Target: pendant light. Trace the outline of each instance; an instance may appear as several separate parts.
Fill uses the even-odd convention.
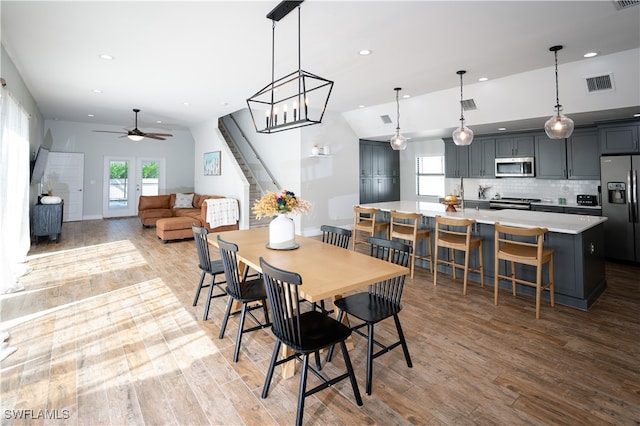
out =
[[[455,144],[461,146],[466,146],[471,144],[474,135],[473,131],[464,125],[463,104],[463,75],[467,72],[464,70],[460,70],[456,72],[460,77],[460,105],[461,113],[460,118],[461,126],[452,132],[452,137]]]
[[[399,91],[403,89],[397,87],[393,89],[396,91],[397,116],[397,121],[396,134],[390,139],[390,143],[393,150],[406,150],[406,143],[407,139],[403,136],[400,133],[399,116],[400,118],[399,99]]]
[[[545,124],[545,132],[550,139],[561,139],[568,138],[572,134],[574,127],[574,122],[569,118],[561,114],[562,106],[559,102],[558,77],[558,73],[557,52],[564,47],[561,45],[557,45],[549,48],[550,51],[554,52],[555,58],[555,77],[556,99],[556,114],[548,119]]]

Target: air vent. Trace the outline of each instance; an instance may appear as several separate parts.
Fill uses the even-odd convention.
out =
[[[638,5],[640,4],[640,0],[614,0],[615,7],[619,10]]]
[[[608,91],[614,91],[613,77],[611,72],[607,74],[586,77],[586,81],[587,87],[589,93]]]
[[[462,106],[464,111],[475,110],[477,110],[477,107],[474,100],[472,99],[461,100],[462,104]]]
[[[380,116],[381,119],[384,124],[391,124],[393,123],[391,119],[388,115],[384,115]]]

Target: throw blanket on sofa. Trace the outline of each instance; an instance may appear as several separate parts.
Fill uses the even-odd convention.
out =
[[[239,220],[239,213],[237,200],[228,198],[220,198],[216,199],[208,199],[204,201],[207,203],[207,215],[206,220],[211,228],[215,228],[219,226],[233,225]]]

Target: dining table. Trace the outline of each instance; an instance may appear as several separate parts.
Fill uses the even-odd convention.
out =
[[[408,268],[352,250],[346,249],[322,242],[320,239],[295,235],[295,249],[275,250],[267,247],[269,239],[267,227],[212,233],[208,234],[208,241],[213,247],[218,247],[218,236],[225,241],[236,244],[238,248],[236,255],[241,272],[248,267],[261,273],[260,260],[261,256],[268,263],[280,269],[298,273],[303,280],[299,290],[299,295],[311,303],[319,302],[325,299],[335,300],[350,292],[366,289],[368,285],[410,273]],[[286,378],[295,375],[295,363],[290,362],[282,366],[282,376]],[[291,349],[283,345],[283,357],[291,354]]]

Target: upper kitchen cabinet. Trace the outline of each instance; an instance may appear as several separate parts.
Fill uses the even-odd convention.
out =
[[[566,140],[568,179],[585,180],[600,180],[600,147],[598,131],[596,128],[585,128],[583,129],[576,129],[570,137]]]
[[[472,178],[495,178],[495,161],[494,161],[496,152],[495,141],[494,139],[474,139],[471,145],[469,145],[469,164],[468,176]]]
[[[360,176],[400,176],[399,169],[400,165],[399,156],[399,152],[392,149],[389,143],[370,141],[360,141]]]
[[[535,153],[534,142],[534,136],[529,134],[527,135],[518,135],[495,139],[495,157],[498,158],[523,157],[533,157]]]
[[[535,137],[535,160],[536,178],[549,179],[567,179],[566,149],[566,144],[565,139],[549,139],[546,134],[537,134]]]
[[[457,146],[450,137],[449,139],[445,139],[445,178],[469,177],[469,146]]]
[[[598,127],[599,131],[600,149],[601,154],[618,154],[635,153],[640,152],[639,133],[640,124],[634,123],[626,123],[624,124],[617,124],[603,125]]]

